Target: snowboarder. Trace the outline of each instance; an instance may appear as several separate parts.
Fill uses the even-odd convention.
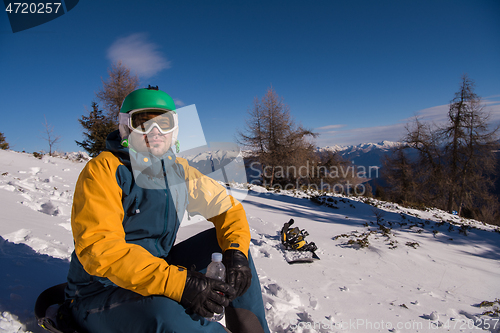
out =
[[[269,332],[258,277],[249,252],[250,232],[243,205],[227,193],[225,188],[188,165],[187,161],[176,156],[173,151],[178,146],[177,135],[180,128],[173,99],[163,91],[151,86],[131,92],[123,102],[119,116],[119,130],[107,135],[107,150],[89,162],[80,174],[75,190],[71,220],[75,249],[71,257],[65,304],[80,332],[227,332]],[[215,227],[174,245],[176,235],[185,210],[200,213],[213,223]],[[203,274],[213,252],[222,252],[227,274],[226,282],[209,279]],[[218,323],[203,319],[221,311],[225,307],[227,329]]]

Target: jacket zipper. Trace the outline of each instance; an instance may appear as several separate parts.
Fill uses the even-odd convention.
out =
[[[159,246],[159,241],[166,235],[167,229],[168,220],[169,208],[168,184],[165,167],[163,159],[161,162],[162,164],[162,168],[166,187],[164,191],[165,192],[166,202],[166,206],[164,220],[164,226],[162,234],[156,239],[155,243],[155,247],[157,251],[159,256],[161,256],[161,252]]]

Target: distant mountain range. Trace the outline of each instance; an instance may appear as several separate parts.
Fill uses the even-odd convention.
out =
[[[320,153],[328,151],[340,153],[343,158],[351,161],[355,165],[368,167],[373,166],[380,167],[382,157],[391,153],[392,148],[400,146],[400,142],[383,141],[379,143],[363,143],[358,145],[346,146],[336,146],[317,147],[316,151]],[[208,148],[196,151],[189,151],[181,155],[187,159],[191,165],[195,167],[204,174],[208,174],[221,167],[229,164],[237,159],[238,153],[237,148],[232,147],[229,151],[223,149],[221,150],[216,148],[212,151]],[[246,155],[244,151],[242,156]]]
[[[203,147],[205,149],[198,149],[185,152],[180,155],[189,161],[190,165],[196,168],[205,175],[209,175],[214,178],[223,182],[226,177],[229,181],[238,179],[243,183],[245,180],[245,171],[247,181],[250,182],[255,178],[260,178],[259,166],[251,166],[252,159],[243,161],[242,156],[248,155],[244,152],[240,156],[238,147],[231,147],[228,149],[223,149]],[[345,159],[350,161],[357,166],[363,166],[368,170],[372,167],[381,167],[381,163],[383,156],[390,154],[393,148],[402,144],[398,142],[384,141],[379,143],[366,143],[350,146],[337,146],[317,147],[317,152],[320,153],[329,151],[333,152],[337,152]],[[226,171],[226,175],[223,175],[218,172],[223,166]]]
[[[403,144],[400,142],[383,141],[379,143],[363,143],[358,145],[344,146],[337,146],[317,147],[318,152],[328,151],[337,152],[345,159],[352,161],[356,166],[363,166],[367,169],[372,166],[382,167],[382,159],[383,157],[392,153],[392,149]],[[500,196],[500,151],[496,151],[495,153],[497,160],[497,167],[494,194]],[[406,151],[410,158],[413,158],[417,156],[418,152],[412,148]],[[372,188],[375,188],[379,184],[384,184],[383,180],[379,179],[375,182],[371,181]]]
[[[231,146],[207,148],[209,147],[201,147],[181,153],[180,156],[189,161],[190,166],[194,167],[203,174],[211,177],[211,178],[225,183],[230,182],[235,182],[244,183],[248,181],[247,174],[243,158],[236,144]]]
[[[213,151],[206,149],[199,151],[190,151],[183,155],[190,163],[193,166],[203,173],[221,181],[234,181],[245,182],[245,179],[249,182],[256,178],[261,178],[257,166],[251,167],[250,161],[243,161],[242,156],[248,155],[244,152],[240,155],[239,149],[219,149],[215,148]],[[383,157],[392,153],[392,149],[403,144],[399,142],[383,141],[379,143],[363,143],[358,145],[344,146],[336,146],[317,147],[316,151],[320,153],[329,151],[337,152],[345,159],[349,160],[358,166],[363,166],[368,170],[372,167],[381,167]],[[370,182],[373,188],[383,183],[382,179],[372,179]],[[500,175],[500,151],[496,153],[498,161],[497,168],[497,175]],[[500,195],[500,176],[496,181],[496,194]],[[227,174],[224,175],[218,171],[221,167],[225,168]],[[410,155],[416,156],[417,152],[414,150],[409,150]]]
[[[345,159],[349,160],[354,163],[352,164],[366,166],[364,167],[375,166],[380,167],[382,163],[381,162],[382,157],[391,153],[392,149],[403,144],[401,142],[383,141],[379,143],[363,143],[358,145],[342,146],[334,145],[336,146],[317,147],[317,151],[321,153],[327,151],[337,152]]]

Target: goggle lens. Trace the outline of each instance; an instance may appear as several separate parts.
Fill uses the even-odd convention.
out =
[[[133,130],[138,131],[142,133],[148,133],[151,127],[157,124],[163,133],[171,131],[175,128],[175,122],[173,116],[171,112],[165,112],[153,110],[145,110],[141,111],[135,112],[130,115],[130,124]]]

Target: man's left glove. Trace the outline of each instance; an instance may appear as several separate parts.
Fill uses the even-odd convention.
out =
[[[249,265],[247,257],[241,251],[233,249],[229,249],[224,252],[223,257],[223,263],[226,268],[226,279],[227,283],[233,287],[236,291],[234,298],[230,299],[232,300],[244,294],[250,286],[251,282],[252,274]]]
[[[234,289],[228,284],[222,281],[208,278],[202,273],[192,270],[187,272],[187,276],[184,290],[180,302],[180,304],[201,316],[206,317],[210,317],[215,313],[220,313],[223,311],[223,307],[228,307],[230,300],[235,298],[234,293]]]

